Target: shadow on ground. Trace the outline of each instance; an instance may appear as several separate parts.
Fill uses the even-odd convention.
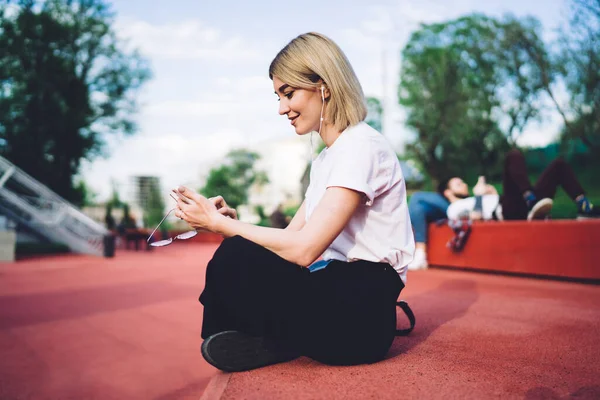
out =
[[[386,358],[390,359],[407,352],[424,341],[437,329],[448,322],[463,316],[479,297],[476,288],[475,281],[461,279],[442,282],[436,289],[408,298],[408,302],[415,313],[416,323],[414,331],[409,336],[396,338]],[[406,318],[399,311],[398,318],[398,328],[404,327]]]

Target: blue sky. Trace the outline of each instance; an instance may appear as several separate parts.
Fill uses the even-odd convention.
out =
[[[285,119],[277,114],[278,105],[267,72],[270,61],[286,43],[299,34],[310,31],[321,32],[336,41],[345,52],[359,77],[366,95],[384,98],[388,110],[384,123],[384,133],[396,149],[401,152],[404,141],[411,140],[411,133],[403,125],[403,112],[397,105],[395,94],[399,78],[399,53],[409,34],[422,22],[438,22],[476,11],[498,16],[508,12],[518,16],[533,15],[542,21],[545,37],[552,39],[568,8],[563,0],[534,1],[498,0],[460,0],[449,2],[442,0],[366,1],[346,0],[297,2],[173,0],[167,1],[113,0],[113,9],[117,12],[116,30],[119,35],[150,60],[154,76],[140,93],[139,133],[129,138],[112,138],[108,141],[110,157],[83,164],[81,175],[102,200],[109,196],[113,180],[122,192],[128,190],[128,177],[134,175],[153,175],[161,177],[165,189],[179,184],[196,183],[229,149],[282,139],[295,134]],[[559,119],[550,112],[546,125],[532,124],[522,138],[523,144],[545,144],[554,138],[560,127]]]

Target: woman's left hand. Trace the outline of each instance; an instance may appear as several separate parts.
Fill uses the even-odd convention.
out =
[[[217,211],[217,207],[209,200],[205,197],[185,187],[181,186],[174,191],[178,198],[177,204],[175,212],[175,216],[187,222],[193,228],[197,230],[202,230],[213,231],[216,219],[220,217],[220,213]]]
[[[217,210],[220,214],[233,219],[237,219],[237,212],[234,208],[230,208],[223,197],[219,195],[208,199],[210,201],[216,206]]]

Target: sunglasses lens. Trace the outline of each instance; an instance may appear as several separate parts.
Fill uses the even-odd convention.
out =
[[[176,236],[177,239],[183,239],[181,240],[189,239],[197,235],[197,231],[193,230],[191,231],[189,231]]]
[[[170,239],[162,240],[150,243],[150,246],[156,247],[160,247],[168,245],[172,243],[173,239],[172,238],[168,238]]]

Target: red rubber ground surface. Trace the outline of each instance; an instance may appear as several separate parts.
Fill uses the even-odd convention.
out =
[[[409,301],[417,317],[417,327],[410,337],[397,338],[387,360],[373,365],[348,367],[325,366],[306,358],[245,373],[222,374],[204,362],[200,354],[201,305],[196,300],[203,286],[204,268],[217,245],[193,244],[175,245],[149,252],[119,252],[114,259],[79,256],[48,257],[0,265],[0,399],[198,399],[214,376],[203,398],[242,399],[357,399],[436,398],[479,399],[496,398],[535,399],[600,398],[600,287],[594,285],[434,269],[409,273],[408,284],[401,297]]]
[[[175,245],[147,252],[118,251],[116,257],[111,259],[75,255],[47,257],[0,265],[0,399],[198,399],[216,370],[204,361],[199,352],[202,308],[197,299],[203,287],[205,266],[217,245],[187,244]]]
[[[410,336],[396,339],[388,359],[373,365],[345,367],[326,366],[306,358],[249,372],[217,375],[215,379],[227,383],[221,389],[203,398],[240,399],[555,399],[579,398],[600,399],[600,286],[501,276],[480,273],[431,269],[424,271],[409,272],[407,289],[400,295],[413,307],[418,325]]]

